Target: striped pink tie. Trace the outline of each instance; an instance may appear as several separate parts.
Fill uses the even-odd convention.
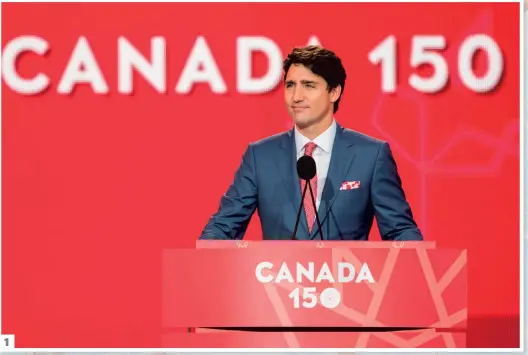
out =
[[[315,218],[315,212],[310,194],[309,188],[308,188],[303,202],[309,231],[311,233],[313,225]],[[318,146],[314,143],[310,142],[305,145],[305,155],[312,156],[314,149]],[[315,200],[317,197],[317,175],[309,181],[311,185],[313,193]],[[304,190],[306,184],[305,180],[301,179],[301,195]]]

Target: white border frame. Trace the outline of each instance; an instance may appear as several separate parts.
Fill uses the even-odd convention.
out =
[[[165,353],[179,351],[184,351],[190,353],[260,353],[264,352],[271,353],[283,352],[294,353],[308,353],[350,352],[395,353],[414,352],[478,353],[524,352],[524,345],[526,338],[524,328],[525,315],[524,300],[524,271],[525,267],[524,260],[524,242],[528,235],[525,231],[524,218],[524,156],[525,144],[524,139],[525,119],[528,119],[524,114],[524,76],[524,39],[524,15],[528,0],[511,0],[507,1],[499,0],[494,1],[490,0],[479,1],[471,0],[466,0],[462,2],[477,3],[520,3],[520,240],[520,348],[456,348],[452,349],[440,348],[389,348],[385,349],[373,348],[239,348],[228,349],[198,348],[22,348],[8,351],[14,353],[43,352],[55,352],[59,353],[72,352],[76,353],[83,352],[99,353],[104,352],[110,353],[125,352],[161,352]],[[419,1],[415,0],[401,1],[389,0],[341,1],[332,1],[339,2],[359,3],[363,2],[380,3],[426,3],[429,1]],[[261,0],[258,2],[323,2],[310,0],[304,1],[285,1]],[[434,2],[445,3],[457,3],[462,1],[450,0],[437,0]],[[0,280],[1,278],[1,249],[2,232],[0,228]],[[193,2],[223,2],[214,0],[199,0]],[[0,6],[0,37],[2,32],[1,23],[2,10]],[[0,321],[1,317],[1,281],[0,283]],[[249,1],[231,0],[226,2],[251,2]],[[0,203],[0,221],[2,221],[2,207]],[[0,125],[0,141],[2,136],[2,125]],[[0,143],[0,160],[3,147]],[[0,3],[7,2],[22,2],[20,1],[0,1]],[[88,2],[107,2],[105,1],[84,1]],[[3,193],[0,188],[0,201]],[[0,121],[1,117],[1,99],[0,101]],[[0,163],[0,177],[2,172],[2,167]],[[0,324],[0,334],[3,334],[1,330],[1,321]],[[46,2],[36,0],[32,2]],[[68,1],[55,1],[59,3]],[[114,2],[126,2],[118,0]],[[128,1],[132,2],[143,2],[141,1]],[[171,2],[161,0],[160,2]],[[0,85],[0,96],[2,89]]]

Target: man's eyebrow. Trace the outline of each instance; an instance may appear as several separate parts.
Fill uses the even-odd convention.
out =
[[[312,80],[301,80],[301,83],[304,84],[317,84],[317,82]],[[294,81],[290,79],[284,82],[288,84],[292,84],[296,83]]]

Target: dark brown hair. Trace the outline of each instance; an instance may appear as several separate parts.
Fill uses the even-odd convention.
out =
[[[334,52],[319,46],[311,45],[312,46],[300,47],[296,47],[286,58],[283,63],[284,77],[285,82],[288,71],[292,64],[300,64],[308,68],[315,74],[323,78],[327,83],[329,92],[338,86],[341,86],[341,95],[334,104],[334,113],[337,112],[340,101],[345,87],[346,73],[340,58],[336,56]]]

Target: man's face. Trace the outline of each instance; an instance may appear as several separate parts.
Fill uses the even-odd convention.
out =
[[[340,91],[340,87],[333,89],[329,93],[327,83],[322,77],[315,74],[305,66],[297,64],[293,64],[288,70],[285,82],[285,101],[287,108],[295,123],[301,129],[312,125],[321,121],[326,117],[333,115],[333,104],[339,97]]]

